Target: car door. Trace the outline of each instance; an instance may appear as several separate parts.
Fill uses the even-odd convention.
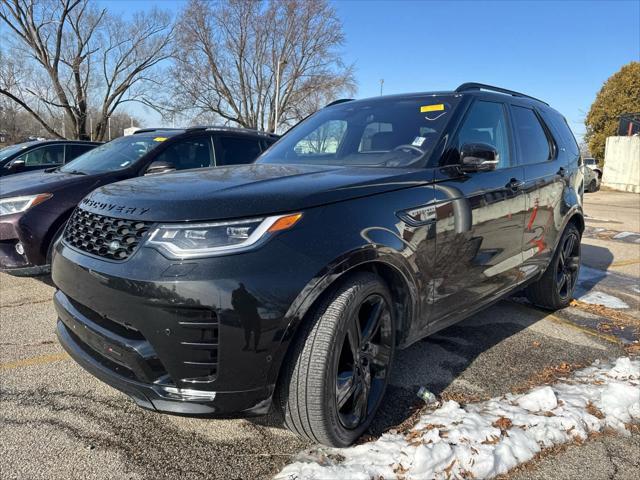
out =
[[[537,110],[527,105],[512,104],[510,107],[518,151],[518,163],[524,168],[526,207],[526,214],[523,238],[524,271],[533,276],[541,269],[545,268],[551,257],[564,219],[562,208],[564,186],[568,179],[568,170],[565,156],[559,149],[550,129]]]
[[[466,113],[452,141],[453,147],[445,158],[444,163],[435,173],[436,258],[434,264],[432,328],[465,315],[513,286],[520,276],[518,268],[522,262],[521,253],[525,203],[522,191],[524,168],[514,163],[514,147],[507,107],[501,102],[475,100]],[[460,153],[465,145],[475,143],[489,144],[497,150],[499,161],[494,171],[463,172]]]
[[[252,163],[263,151],[262,142],[260,138],[247,135],[237,135],[224,133],[215,135],[216,161],[216,166],[223,166]]]

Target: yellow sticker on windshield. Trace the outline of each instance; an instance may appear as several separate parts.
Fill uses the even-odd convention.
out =
[[[422,106],[420,108],[420,112],[422,113],[438,111],[444,111],[445,109],[445,105],[443,104],[432,104],[434,105],[430,105]]]
[[[162,142],[168,139],[166,138],[168,137],[155,137],[153,140],[157,142]]]

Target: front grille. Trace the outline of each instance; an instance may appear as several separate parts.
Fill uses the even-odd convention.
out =
[[[124,260],[128,258],[136,251],[142,240],[149,230],[151,222],[121,219],[101,215],[77,208],[71,217],[65,229],[64,238],[65,242],[74,247],[88,253],[113,260]]]

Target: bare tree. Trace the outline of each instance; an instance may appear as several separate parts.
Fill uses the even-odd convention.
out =
[[[87,0],[0,0],[0,17],[13,33],[13,40],[0,65],[0,92],[30,113],[52,136],[89,139],[87,123],[91,107],[99,113],[95,127],[95,139],[103,140],[107,132],[108,118],[125,102],[136,101],[146,103],[147,96],[158,84],[158,64],[170,57],[173,27],[170,15],[157,9],[141,14],[134,15],[131,22],[110,16],[106,10],[100,10]],[[71,125],[71,132],[64,132],[62,125]]]
[[[324,0],[271,0],[267,1],[233,0],[211,3],[201,0],[191,0],[184,10],[177,27],[177,53],[174,62],[173,75],[175,87],[172,104],[174,112],[189,112],[193,115],[213,113],[225,121],[250,128],[275,131],[278,125],[289,125],[303,118],[340,94],[352,92],[355,87],[353,68],[344,64],[341,59],[339,49],[345,43],[342,26],[333,8]]]

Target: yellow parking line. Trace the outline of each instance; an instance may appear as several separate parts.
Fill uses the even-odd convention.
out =
[[[45,355],[34,357],[28,358],[11,362],[0,363],[0,370],[5,370],[31,366],[37,365],[41,365],[55,362],[71,358],[65,353],[58,353],[56,354]]]
[[[609,266],[612,267],[619,267],[637,264],[640,263],[640,258],[636,259],[632,259],[615,262],[614,262]]]

